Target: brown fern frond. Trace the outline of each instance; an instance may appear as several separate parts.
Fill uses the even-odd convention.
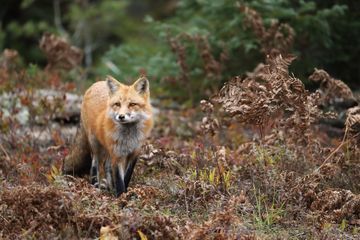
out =
[[[19,55],[17,51],[12,49],[4,49],[4,50],[0,55],[0,68],[7,69],[12,68],[17,65],[17,64],[19,60]]]
[[[215,59],[212,53],[212,50],[208,41],[206,37],[198,35],[192,38],[195,41],[200,52],[200,55],[203,61],[204,65],[204,70],[206,74],[210,77],[215,76],[215,78],[220,79],[222,70],[221,63]]]
[[[179,38],[174,37],[172,38],[168,37],[169,44],[173,53],[175,54],[177,58],[177,62],[180,68],[181,72],[180,76],[180,80],[185,83],[187,83],[189,79],[188,72],[189,74],[189,68],[186,61],[186,50],[184,45],[180,43]]]
[[[244,24],[245,28],[251,28],[259,41],[261,46],[261,51],[266,55],[270,55],[287,54],[291,48],[294,42],[295,32],[293,28],[289,25],[285,23],[279,23],[278,20],[273,20],[268,28],[265,26],[262,18],[258,12],[244,5],[240,5],[240,11],[245,15]]]
[[[41,49],[44,53],[46,57],[48,62],[47,69],[61,68],[62,69],[68,70],[80,65],[83,58],[83,52],[79,49],[75,47],[70,45],[64,38],[58,37],[53,34],[45,33],[42,37],[39,44]]]
[[[245,27],[253,29],[254,33],[259,39],[263,38],[265,31],[265,29],[262,18],[257,11],[246,6],[245,5],[241,5],[240,7],[240,11],[245,14],[244,25]]]
[[[345,83],[340,80],[332,78],[325,70],[315,68],[314,73],[308,79],[316,83],[320,84],[320,88],[321,92],[323,105],[329,105],[336,101],[355,101],[355,98],[351,90]]]
[[[226,83],[216,96],[211,99],[215,102],[219,103],[226,113],[235,117],[240,122],[253,125],[266,126],[271,121],[276,119],[276,126],[288,133],[290,138],[308,141],[307,137],[307,133],[311,125],[321,117],[325,116],[321,110],[317,107],[318,97],[318,93],[311,94],[306,90],[304,85],[300,80],[289,74],[288,67],[296,57],[289,55],[284,57],[280,54],[275,57],[268,57],[266,64],[261,64],[251,73],[245,78],[236,77]]]
[[[347,118],[345,123],[346,131],[349,137],[353,137],[357,139],[357,142],[359,145],[360,141],[360,107],[358,106],[348,109],[347,114]]]

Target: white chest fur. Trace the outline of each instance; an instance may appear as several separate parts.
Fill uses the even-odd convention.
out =
[[[111,135],[113,139],[116,143],[113,148],[113,154],[119,157],[125,157],[140,147],[142,142],[144,138],[144,134],[141,130],[141,123],[131,123],[127,124],[120,125],[116,128],[115,132],[111,133]]]

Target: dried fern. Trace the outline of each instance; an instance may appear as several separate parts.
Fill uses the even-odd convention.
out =
[[[309,93],[300,80],[289,74],[288,67],[295,58],[292,56],[283,57],[279,55],[273,58],[268,58],[266,64],[259,65],[254,72],[250,74],[244,80],[237,76],[228,82],[212,100],[213,101],[220,104],[224,111],[237,119],[241,123],[263,126],[268,124],[271,120],[278,119],[276,125],[290,134],[294,137],[298,138],[307,136],[307,132],[311,124],[324,115],[322,111],[317,107],[318,93]]]
[[[48,62],[47,69],[52,69],[59,68],[67,70],[71,69],[77,66],[82,62],[83,54],[81,50],[71,45],[64,39],[48,33],[45,33],[40,41],[40,48],[44,53],[46,57]]]
[[[346,131],[346,132],[350,138],[355,138],[357,142],[357,144],[360,144],[360,107],[358,106],[356,107],[350,108],[347,112],[347,118],[345,123]]]
[[[285,23],[279,23],[278,20],[273,20],[268,28],[265,27],[262,17],[255,10],[248,7],[244,5],[240,5],[240,10],[245,16],[244,23],[244,27],[252,29],[255,35],[258,39],[260,43],[262,48],[262,52],[266,55],[270,55],[274,56],[280,54],[284,54],[288,53],[294,42],[295,32],[292,27]]]
[[[314,73],[308,79],[316,83],[320,84],[321,101],[322,105],[328,106],[337,102],[343,102],[347,101],[347,102],[351,103],[356,101],[354,96],[351,90],[345,83],[340,80],[332,78],[325,70],[315,68]]]

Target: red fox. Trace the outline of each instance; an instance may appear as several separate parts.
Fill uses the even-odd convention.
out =
[[[93,84],[86,92],[84,96],[81,108],[81,127],[77,134],[74,146],[71,152],[64,160],[63,171],[66,174],[82,174],[89,171],[92,184],[99,184],[99,164],[103,165],[108,186],[117,196],[126,191],[138,157],[140,148],[146,137],[148,137],[153,126],[152,108],[150,101],[149,81],[144,77],[139,78],[136,82],[129,86],[122,84],[112,77],[108,76],[105,81],[100,81]]]

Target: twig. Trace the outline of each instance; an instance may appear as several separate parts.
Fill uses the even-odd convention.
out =
[[[28,235],[36,228],[41,224],[39,222],[35,224],[22,234],[21,237],[24,237]]]
[[[9,224],[9,221],[4,217],[0,215],[1,218],[8,224]]]
[[[86,234],[86,237],[84,238],[88,238],[90,234],[91,229],[93,226],[93,224],[95,220],[95,218],[93,218],[90,225]]]
[[[5,155],[6,156],[6,160],[10,161],[10,157],[6,150],[0,142],[0,147],[3,152]]]
[[[344,140],[346,140],[347,132],[348,132],[346,128],[344,136],[341,143],[339,145],[336,149],[332,151],[319,167],[316,170],[315,168],[315,172],[319,171],[327,162],[335,153],[339,151],[340,148],[344,145],[346,141]]]
[[[186,188],[184,192],[185,193],[184,196],[185,201],[186,211],[187,217],[189,217],[189,209],[187,199],[186,192]]]

